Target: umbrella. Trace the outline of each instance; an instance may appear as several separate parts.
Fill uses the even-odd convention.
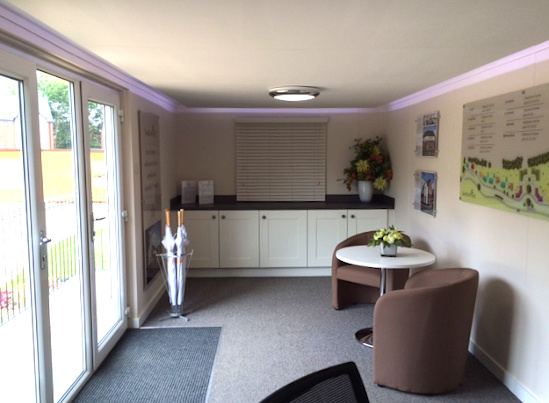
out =
[[[171,230],[170,221],[170,213],[167,209],[165,210],[166,222],[165,235],[162,241],[162,244],[166,250],[167,255],[166,270],[166,278],[170,303],[176,306],[177,296],[176,265],[174,252],[175,240]]]
[[[186,255],[186,247],[189,243],[186,229],[183,223],[184,219],[184,210],[178,210],[178,226],[176,234],[175,242],[177,258],[176,274],[177,294],[177,305],[182,305],[183,301],[185,283]]]

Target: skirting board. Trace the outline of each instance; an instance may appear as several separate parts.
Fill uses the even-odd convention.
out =
[[[331,276],[331,268],[327,267],[319,267],[317,268],[233,268],[189,269],[188,273],[188,277],[196,278],[215,277],[322,277]]]
[[[137,329],[141,327],[144,323],[154,308],[163,296],[166,295],[166,291],[165,287],[161,287],[151,300],[149,302],[145,309],[140,316],[136,317],[130,317],[128,323],[129,328]]]
[[[518,380],[514,376],[507,372],[505,368],[503,368],[488,354],[480,347],[471,340],[469,341],[469,351],[498,379],[519,399],[524,403],[540,403],[543,401],[538,398],[530,391]]]

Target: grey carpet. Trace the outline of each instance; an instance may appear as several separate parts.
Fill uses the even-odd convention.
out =
[[[169,328],[128,330],[73,402],[84,403],[88,402],[101,403],[136,403],[140,402],[163,403],[202,403],[206,401],[211,373],[213,367],[221,329],[217,327],[205,327],[199,328],[188,327],[184,328]]]
[[[372,379],[372,350],[364,347],[355,340],[355,330],[372,325],[373,305],[356,305],[336,312],[331,305],[331,279],[327,277],[305,278],[190,278],[187,283],[184,308],[189,323],[178,320],[164,320],[169,305],[167,296],[163,297],[146,322],[144,326],[157,327],[221,326],[223,330],[219,344],[208,403],[256,403],[275,390],[301,376],[320,369],[347,361],[354,361],[357,365],[372,403],[398,402],[409,403],[437,402],[446,403],[467,402],[484,403],[488,402],[515,403],[520,401],[483,366],[474,357],[470,356],[464,381],[460,387],[447,394],[435,396],[414,395],[376,386]]]

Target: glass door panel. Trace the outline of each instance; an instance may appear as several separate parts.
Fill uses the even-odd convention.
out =
[[[24,166],[22,144],[24,121],[22,91],[22,82],[0,75],[0,172],[4,172],[0,177],[0,355],[2,363],[0,367],[0,400],[8,402],[35,402],[37,398],[35,365],[34,320],[35,316],[32,298],[32,283],[31,276],[32,260],[29,254],[28,232],[30,219],[28,206],[26,200],[27,177]]]
[[[94,235],[93,239],[94,261],[96,314],[97,328],[97,341],[100,346],[109,332],[122,319],[123,315],[121,303],[118,248],[117,244],[118,235],[117,220],[118,210],[116,201],[113,197],[113,180],[116,176],[109,163],[112,139],[115,133],[114,107],[89,100],[88,105],[89,117],[91,184]]]
[[[119,102],[119,94],[115,91],[85,82],[82,85],[82,98],[87,101],[88,121],[84,131],[89,144],[88,157],[88,174],[90,186],[88,192],[88,205],[91,210],[91,224],[93,230],[90,265],[92,289],[92,320],[94,331],[93,365],[96,369],[121,336],[127,327],[124,309],[126,305],[124,279],[124,270],[121,204],[121,182],[119,168],[119,158],[117,113]]]
[[[47,235],[51,240],[48,246],[49,309],[54,400],[58,402],[86,370],[86,360],[83,270],[82,232],[80,224],[80,206],[77,149],[75,130],[75,96],[73,83],[55,76],[37,71],[40,124],[40,135],[44,200],[45,206]]]

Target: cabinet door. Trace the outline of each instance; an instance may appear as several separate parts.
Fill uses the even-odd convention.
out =
[[[347,223],[348,219],[347,210],[308,210],[308,267],[322,267],[331,266],[332,256],[336,245],[343,240],[347,238]]]
[[[303,210],[282,210],[280,211],[260,211],[260,267],[307,267],[307,211]]]
[[[184,223],[190,243],[186,250],[194,250],[190,266],[192,268],[219,268],[219,242],[218,211],[193,211],[185,210]]]
[[[219,225],[220,235],[220,267],[225,268],[234,268],[259,267],[259,226],[258,211],[219,211],[220,219]]]
[[[360,233],[387,227],[388,219],[387,210],[348,210],[348,236],[351,236]]]

